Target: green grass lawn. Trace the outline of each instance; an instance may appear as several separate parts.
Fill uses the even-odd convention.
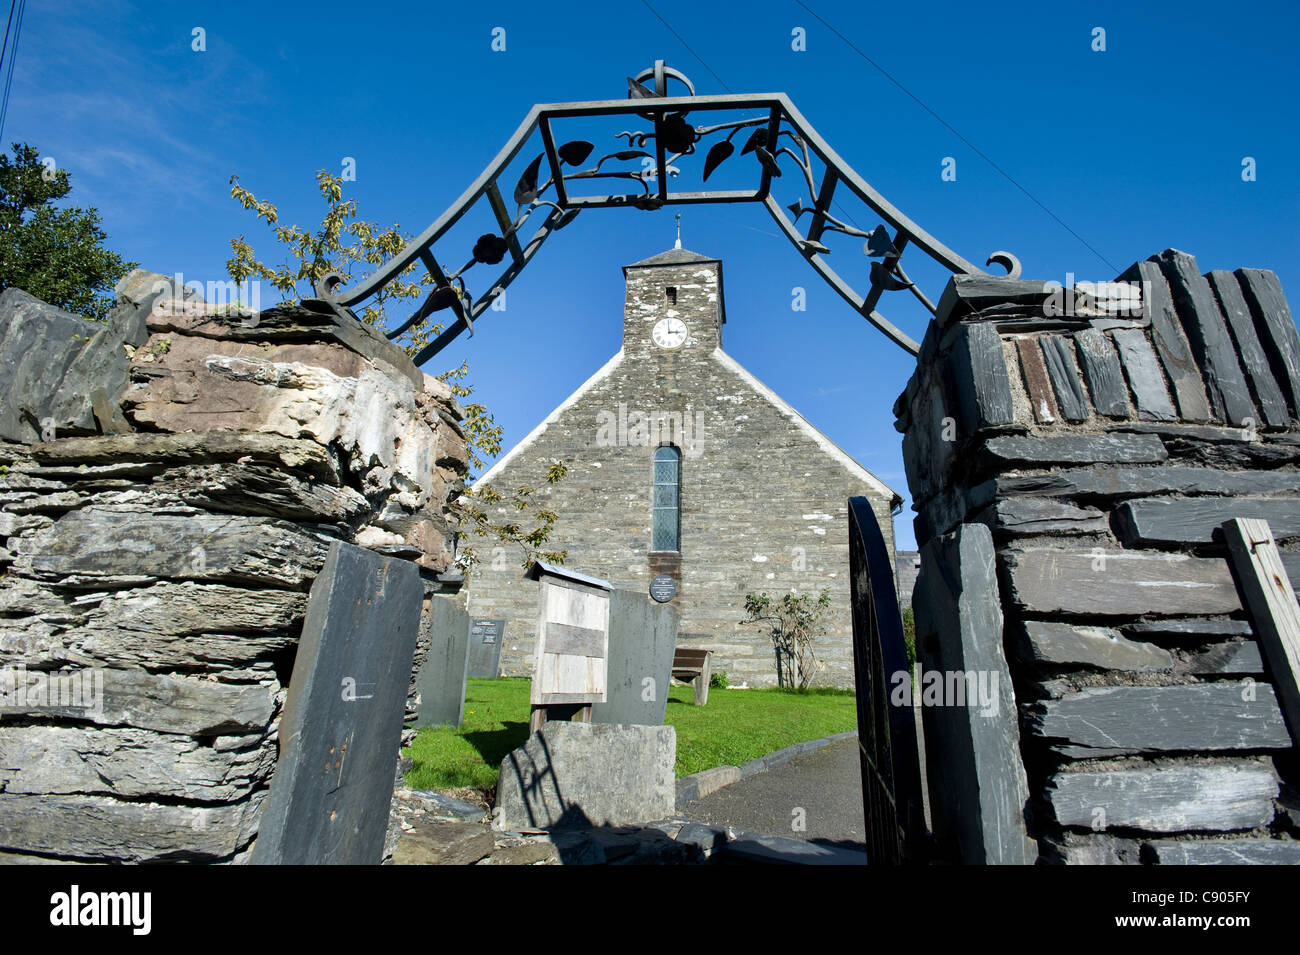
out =
[[[677,728],[677,777],[721,765],[736,765],[791,744],[856,728],[855,699],[850,691],[819,689],[798,693],[777,689],[728,690],[712,688],[707,707],[694,707],[691,687],[671,687],[665,721]],[[416,764],[406,778],[409,786],[424,789],[455,789],[463,786],[485,791],[495,786],[502,759],[527,739],[530,681],[526,678],[470,679],[467,684],[464,724],[458,729],[424,728],[406,753]]]

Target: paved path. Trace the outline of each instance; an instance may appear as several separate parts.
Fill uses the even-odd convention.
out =
[[[842,848],[864,851],[865,832],[857,737],[831,745],[735,783],[687,805],[681,813],[695,821],[768,835],[836,845]],[[792,824],[801,817],[807,826],[801,830]]]

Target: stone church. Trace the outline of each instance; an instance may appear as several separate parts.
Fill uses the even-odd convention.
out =
[[[893,552],[892,514],[902,499],[722,350],[725,319],[722,262],[679,247],[627,266],[622,349],[478,479],[503,491],[525,484],[538,488],[541,503],[559,515],[548,549],[568,549],[567,567],[643,593],[662,574],[675,580],[680,645],[714,650],[714,671],[725,670],[733,684],[776,685],[778,670],[771,638],[759,625],[743,623],[746,593],[831,592],[833,603],[825,633],[814,645],[821,667],[814,684],[853,685],[846,502],[851,495],[869,498]],[[472,617],[505,619],[500,675],[530,675],[537,613],[537,583],[524,580],[517,552],[481,553],[467,592]],[[556,486],[545,483],[546,470],[557,459],[568,465],[568,476]],[[504,507],[493,519],[512,519]]]

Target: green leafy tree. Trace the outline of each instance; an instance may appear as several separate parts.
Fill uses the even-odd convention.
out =
[[[41,161],[37,148],[14,142],[12,158],[0,153],[0,290],[15,286],[57,307],[102,321],[114,304],[112,289],[116,282],[136,265],[102,246],[107,237],[101,227],[100,215],[94,208],[60,207],[53,205],[72,191],[67,171],[56,169],[50,160]]]
[[[776,601],[766,593],[745,595],[745,623],[759,623],[767,628],[778,656],[778,679],[782,686],[806,689],[819,664],[813,648],[816,637],[824,630],[824,616],[831,603],[829,589],[823,589],[816,601],[808,594],[786,594]]]
[[[270,226],[287,259],[275,266],[261,260],[243,234],[231,240],[232,257],[226,262],[229,275],[237,284],[252,278],[266,281],[292,303],[314,295],[315,283],[331,272],[339,274],[345,284],[370,272],[402,250],[411,238],[396,224],[386,228],[358,219],[356,199],[343,200],[342,179],[320,169],[316,175],[318,189],[327,206],[320,227],[314,231],[280,223],[277,208],[240,185],[237,176],[231,176],[231,197]],[[451,506],[461,518],[462,528],[470,537],[491,539],[521,548],[524,568],[539,560],[562,565],[568,552],[545,549],[558,515],[537,504],[537,489],[524,485],[505,495],[488,485],[476,489],[466,486]],[[417,266],[412,264],[369,300],[359,316],[362,321],[383,329],[388,325],[388,308],[422,298],[434,281],[425,271],[416,279]],[[482,469],[485,458],[500,454],[502,430],[482,403],[467,403],[463,422],[471,470]],[[413,357],[440,333],[444,326],[427,318],[406,330],[396,341]],[[457,397],[469,397],[474,388],[464,383],[469,368],[465,364],[437,375]],[[493,522],[488,509],[504,503],[522,516],[532,514],[532,527],[520,521]],[[459,559],[468,571],[481,560],[475,546],[460,546]],[[551,464],[545,479],[555,485],[567,475],[567,466],[558,461]]]

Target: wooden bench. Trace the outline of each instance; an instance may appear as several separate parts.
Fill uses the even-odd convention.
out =
[[[711,650],[683,648],[678,647],[675,651],[672,667],[672,678],[682,682],[694,684],[694,703],[698,706],[706,705],[711,677]]]

